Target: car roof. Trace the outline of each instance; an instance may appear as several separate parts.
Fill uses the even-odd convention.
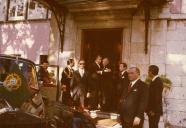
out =
[[[17,58],[16,56],[12,55],[0,54],[0,58],[14,59],[16,60]],[[34,65],[36,64],[32,61],[31,60],[19,57],[18,57],[19,60],[27,62],[32,64]]]

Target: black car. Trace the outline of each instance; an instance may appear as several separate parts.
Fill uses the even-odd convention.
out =
[[[51,101],[49,100],[41,94],[39,85],[38,84],[38,79],[36,69],[36,65],[32,61],[14,56],[0,55],[0,128],[72,128],[73,118],[81,118],[85,124],[84,127],[87,128],[95,128],[94,122],[92,120],[89,116],[81,112],[79,112],[69,107],[63,105],[57,101]]]

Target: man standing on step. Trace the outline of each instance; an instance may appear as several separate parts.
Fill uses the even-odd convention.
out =
[[[152,80],[150,84],[149,93],[149,100],[148,104],[147,113],[149,120],[149,128],[158,128],[158,124],[160,119],[160,117],[163,113],[162,102],[162,98],[163,84],[159,76],[158,75],[159,70],[158,66],[154,65],[150,65],[149,68],[148,72],[149,76]]]
[[[144,120],[144,113],[146,109],[148,101],[148,96],[149,92],[148,91],[148,87],[145,83],[140,80],[140,72],[139,68],[135,67],[131,67],[128,71],[128,75],[130,82],[130,84],[126,87],[125,88],[122,97],[120,101],[120,111],[122,126],[124,128],[142,128]]]

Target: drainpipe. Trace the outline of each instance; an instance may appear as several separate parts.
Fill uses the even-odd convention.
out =
[[[146,2],[144,6],[145,20],[145,49],[144,50],[146,55],[148,52],[148,47],[149,41],[148,43],[149,32],[149,28],[150,14],[150,10],[148,2]]]

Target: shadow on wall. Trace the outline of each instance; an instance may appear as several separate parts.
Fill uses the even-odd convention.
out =
[[[0,24],[0,53],[5,54],[21,54],[22,57],[27,58],[37,63],[39,62],[39,55],[42,54],[48,54],[49,45],[50,23],[49,21],[41,21],[33,22],[35,21],[31,22],[27,22],[11,23]]]

